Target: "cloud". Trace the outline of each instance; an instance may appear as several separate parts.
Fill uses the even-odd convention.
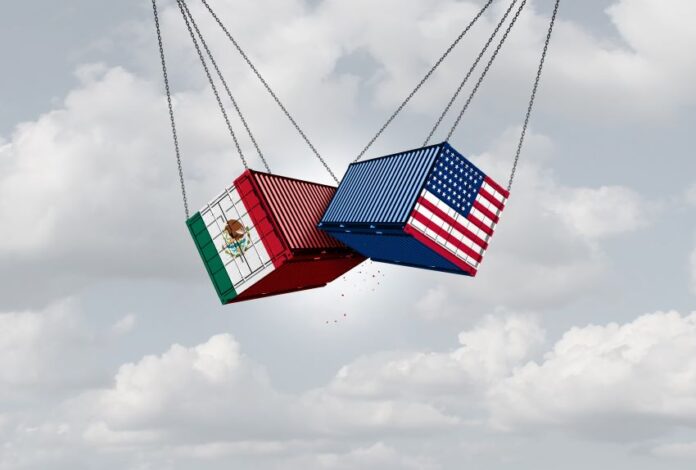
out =
[[[658,457],[673,459],[680,459],[693,460],[696,456],[696,442],[680,442],[678,443],[671,443],[659,445],[652,449],[651,453]]]
[[[541,362],[530,362],[491,389],[490,396],[493,421],[499,427],[509,429],[522,429],[532,427],[548,429],[561,428],[602,439],[625,439],[662,434],[663,430],[679,426],[696,426],[696,319],[696,313],[684,316],[676,312],[660,312],[642,316],[632,322],[621,325],[613,323],[603,326],[575,327],[568,331]]]
[[[191,348],[175,345],[160,356],[148,356],[135,363],[122,365],[118,372],[112,388],[86,398],[97,418],[87,428],[85,438],[103,445],[135,444],[143,439],[174,443],[236,442],[251,441],[267,442],[295,438],[317,438],[328,435],[383,432],[417,432],[451,426],[455,421],[427,404],[402,402],[388,399],[365,403],[341,401],[331,394],[315,391],[299,396],[284,395],[273,388],[264,369],[243,355],[237,342],[228,334],[211,337],[207,342]]]
[[[116,335],[123,335],[128,333],[132,331],[136,324],[137,320],[136,315],[132,314],[128,314],[113,324],[111,328],[112,332]]]
[[[625,187],[613,186],[604,186],[599,188],[576,188],[563,191],[558,199],[554,198],[548,200],[548,207],[576,232],[589,238],[601,238],[633,231],[649,224],[649,218],[648,203],[636,192]]]
[[[0,395],[4,400],[6,406],[27,400],[37,399],[37,395],[52,394],[63,396],[68,392],[94,384],[101,376],[92,353],[98,350],[96,337],[85,325],[79,315],[74,301],[64,301],[53,305],[40,312],[20,312],[0,313]]]
[[[416,402],[433,403],[446,409],[450,407],[461,412],[462,408],[469,411],[478,409],[481,405],[480,401],[488,387],[510,374],[515,367],[523,364],[537,352],[543,342],[544,332],[532,318],[519,316],[509,316],[503,319],[490,316],[471,329],[459,334],[459,348],[449,352],[382,353],[361,358],[341,368],[326,390],[331,395],[348,399],[361,399],[382,400],[392,396]]]
[[[689,257],[689,268],[691,284],[691,288],[692,292],[696,294],[696,246]]]
[[[459,346],[449,351],[384,352],[358,358],[340,369],[331,381],[316,389],[298,393],[280,392],[272,383],[264,368],[246,356],[232,336],[223,333],[193,347],[174,345],[161,355],[151,355],[120,367],[111,386],[82,393],[64,402],[50,413],[0,415],[0,433],[13,450],[0,458],[0,468],[40,468],[48,462],[67,463],[77,454],[86,462],[112,462],[115,468],[130,468],[138,462],[153,465],[177,456],[177,469],[206,461],[213,469],[251,458],[261,468],[436,468],[443,463],[428,450],[429,459],[421,456],[425,447],[404,447],[404,442],[426,437],[433,443],[468,431],[502,438],[501,430],[531,436],[557,429],[595,439],[640,442],[647,438],[668,437],[674,428],[696,428],[695,382],[696,313],[684,317],[676,312],[660,312],[639,317],[630,323],[570,328],[543,357],[544,331],[532,317],[516,315],[490,316],[459,334]],[[661,456],[686,456],[691,446],[666,443],[654,447],[653,454]],[[38,445],[44,450],[39,455],[31,451]]]
[[[685,201],[689,204],[693,206],[696,206],[696,184],[694,184],[687,189],[685,193]]]
[[[611,261],[594,235],[589,236],[587,223],[563,211],[552,209],[556,201],[561,201],[570,194],[586,191],[594,195],[601,193],[600,189],[585,190],[562,184],[551,169],[557,151],[553,142],[546,137],[531,133],[527,140],[525,158],[521,163],[510,198],[475,281],[464,283],[454,277],[444,281],[443,285],[458,293],[452,300],[453,305],[478,301],[488,305],[491,299],[495,299],[495,304],[513,308],[549,309],[565,304],[589,293],[601,294],[601,286],[605,283]],[[497,181],[506,181],[511,167],[510,155],[514,155],[514,151],[519,135],[519,128],[511,128],[502,134],[488,152],[472,157],[473,161]],[[628,188],[615,188],[614,192],[621,194],[634,194]],[[598,209],[587,209],[593,215],[589,223],[594,223]],[[585,208],[592,203],[582,201]],[[620,227],[627,228],[628,221]]]
[[[295,468],[299,469],[310,468],[321,470],[348,470],[352,469],[379,470],[431,470],[443,468],[430,459],[405,455],[400,451],[381,442],[378,442],[368,447],[360,447],[345,453],[324,453],[291,461],[289,468]]]
[[[0,270],[6,282],[1,286],[3,303],[29,303],[26,286],[42,285],[42,289],[32,289],[31,301],[40,303],[98,279],[126,276],[167,276],[165,272],[184,273],[191,260],[178,255],[184,234],[175,188],[175,173],[170,160],[166,122],[162,122],[162,98],[157,87],[119,68],[92,67],[81,71],[82,85],[66,97],[64,108],[44,114],[36,121],[18,125],[10,143],[0,149],[0,156],[4,169],[0,175],[0,225],[23,228],[8,232],[0,243],[0,254],[4,261]]]
[[[79,84],[56,109],[20,126],[0,146],[0,225],[19,227],[0,241],[1,273],[9,281],[0,286],[1,302],[11,308],[26,302],[26,286],[36,282],[45,287],[30,300],[37,306],[103,280],[118,278],[205,279],[185,232],[159,69],[149,53],[143,74],[102,64],[83,65],[77,72]],[[481,7],[479,3],[438,0],[437,6],[411,0],[404,2],[323,2],[311,10],[303,1],[288,1],[279,9],[268,0],[241,8],[222,2],[218,14],[232,25],[241,42],[252,48],[254,60],[335,168],[343,168],[353,147],[403,96],[465,22]],[[465,293],[482,300],[502,291],[501,303],[527,307],[555,306],[601,283],[607,258],[582,237],[615,234],[634,228],[644,214],[635,208],[641,201],[627,188],[573,188],[560,185],[541,163],[527,170],[527,184],[519,184],[492,249],[511,256],[488,257],[476,288]],[[647,74],[610,71],[620,58],[635,55],[644,68],[674,73],[675,62],[631,33],[651,18],[650,5],[642,2],[630,10],[621,2],[611,13],[620,30],[635,43],[635,51],[607,45],[568,22],[561,21],[544,87],[549,96],[574,85],[573,96],[549,101],[571,108],[576,97],[582,113],[593,109],[587,102],[607,103],[605,92],[615,98],[627,93],[626,106],[645,106],[643,86],[626,84]],[[162,16],[191,205],[195,210],[242,170],[231,151],[231,144],[175,6],[163,7]],[[312,161],[291,127],[236,55],[219,53],[231,47],[199,4],[192,7],[224,70],[240,71],[231,82],[267,155],[295,155],[291,158],[271,158],[276,172],[313,179],[326,179],[319,165]],[[499,101],[507,103],[508,77],[535,69],[545,18],[532,8],[524,16],[497,70],[505,80],[491,76]],[[405,131],[385,135],[378,149],[403,146],[403,136],[431,121],[454,77],[462,75],[457,55],[432,79],[436,82],[410,107]],[[152,51],[152,26],[149,19],[128,28],[132,35],[124,39],[132,51]],[[494,6],[462,46],[462,55],[472,53],[503,10]],[[516,131],[503,134],[504,145],[491,144],[481,158],[500,156],[499,178],[507,176],[501,155],[509,155]],[[598,198],[628,210],[602,227]],[[358,51],[370,59],[356,70],[342,71],[340,63]],[[550,152],[544,137],[531,135],[525,152]],[[246,138],[243,146],[255,166],[259,162]],[[519,115],[500,123],[499,129],[518,124]],[[541,200],[565,201],[565,206],[547,207]],[[537,283],[517,283],[522,273]],[[654,65],[652,61],[668,61],[666,69]],[[264,29],[253,28],[263,16]],[[520,86],[520,98],[529,90]]]

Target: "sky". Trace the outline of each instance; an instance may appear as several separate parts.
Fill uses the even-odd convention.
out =
[[[692,469],[696,463],[696,174],[694,124],[696,120],[696,4],[689,0],[563,0],[513,193],[476,279],[368,262],[325,288],[221,307],[186,229],[149,0],[26,0],[5,5],[0,22],[0,228],[0,469],[359,469],[632,469]],[[208,0],[338,176],[485,2],[478,0]],[[496,180],[507,181],[553,0],[531,0],[450,143]],[[202,207],[243,170],[173,0],[158,0],[191,208]],[[275,173],[325,183],[332,181],[197,0],[188,2]],[[368,154],[367,159],[419,146],[509,3],[497,0]],[[241,140],[253,168],[262,168],[250,142]]]

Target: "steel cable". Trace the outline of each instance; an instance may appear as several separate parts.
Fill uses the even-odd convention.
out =
[[[447,49],[426,74],[416,87],[411,91],[407,97],[398,107],[379,130],[376,135],[372,138],[359,154],[353,162],[358,162],[392,122],[400,113],[412,98],[439,67],[444,60],[452,51],[478,21],[494,0],[489,0]]]
[[[157,35],[161,62],[169,112],[172,135],[174,144],[182,197],[185,212],[186,220],[190,217],[186,191],[184,175],[179,144],[172,101],[165,56],[156,0],[152,0],[153,12]]]

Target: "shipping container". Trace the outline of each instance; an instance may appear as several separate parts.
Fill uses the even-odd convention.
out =
[[[228,188],[186,222],[221,302],[225,304],[324,286],[362,262],[365,258],[316,227],[335,191],[334,187],[247,170]]]
[[[318,227],[363,255],[377,261],[435,270],[472,276],[476,275],[509,193],[445,141],[439,144],[351,164],[321,220]]]

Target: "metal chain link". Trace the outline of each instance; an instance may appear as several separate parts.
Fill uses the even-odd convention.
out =
[[[427,146],[429,142],[441,124],[443,120],[451,108],[466,84],[490,46],[510,14],[517,1],[518,0],[513,0],[486,43],[467,73],[454,94],[441,114],[422,145],[423,147]]]
[[[165,56],[156,0],[152,0],[153,12],[157,35],[159,50],[164,81],[168,105],[168,108],[173,139],[174,144],[182,197],[185,212],[186,220],[188,220],[190,216],[186,191],[181,155],[176,127],[172,101]]]
[[[510,192],[512,187],[523,145],[526,135],[529,123],[540,81],[544,65],[551,39],[559,7],[560,0],[556,0],[554,9],[547,33],[541,58],[527,111],[519,143],[517,148],[511,173],[507,188],[508,192]]]
[[[261,82],[265,88],[302,138],[336,183],[340,182],[324,159],[317,150],[283,104],[267,82],[241,47],[210,6],[206,0],[202,0],[202,2],[221,29],[231,42],[253,72]]]
[[[257,151],[262,162],[268,173],[271,173],[270,168],[245,118],[224,77],[197,24],[184,0],[182,3],[183,7],[205,51],[208,58],[213,66],[214,69],[241,121],[254,146]]]
[[[177,4],[179,8],[187,28],[202,65],[218,104],[228,129],[233,139],[241,160],[245,168],[249,168],[247,162],[232,126],[213,79],[210,73],[209,69],[199,45],[188,18],[183,7],[183,0],[177,0]]]
[[[503,36],[499,42],[493,54],[489,60],[484,70],[478,80],[475,86],[459,114],[445,140],[450,140],[461,120],[463,116],[477,92],[480,86],[490,69],[511,31],[518,19],[528,0],[523,0],[516,12],[515,15],[509,24]]]
[[[492,4],[493,0],[489,0],[482,8],[444,53],[436,62],[412,91],[393,113],[372,139],[368,143],[353,162],[358,162],[392,122],[400,113],[412,98],[439,67],[444,60],[452,51],[469,31],[473,27],[488,8]]]

